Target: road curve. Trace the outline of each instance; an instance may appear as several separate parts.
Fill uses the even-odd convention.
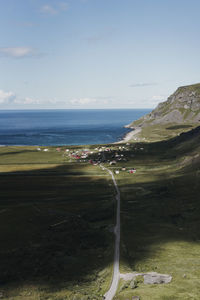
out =
[[[114,260],[113,273],[112,282],[110,287],[108,291],[105,293],[104,298],[106,300],[112,300],[116,293],[119,281],[120,276],[119,267],[120,246],[120,192],[113,173],[112,171],[108,169],[101,165],[101,167],[104,171],[105,170],[111,175],[116,192],[117,209],[116,218],[116,224],[114,234],[115,232],[115,241]]]

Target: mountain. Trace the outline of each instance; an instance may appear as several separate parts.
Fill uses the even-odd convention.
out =
[[[133,122],[126,127],[130,127],[128,128],[135,127],[142,127],[159,124],[160,125],[173,124],[177,124],[186,125],[191,124],[191,125],[200,123],[200,83],[192,85],[180,87],[164,102],[160,103],[152,112],[146,115],[138,120]]]

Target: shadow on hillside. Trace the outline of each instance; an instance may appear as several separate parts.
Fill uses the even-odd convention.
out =
[[[53,289],[63,286],[73,286],[79,282],[89,282],[96,278],[98,272],[112,262],[113,256],[113,237],[108,228],[114,221],[113,187],[108,184],[104,177],[96,177],[84,171],[84,167],[77,173],[77,166],[69,165],[62,165],[55,168],[3,174],[0,178],[0,242],[1,246],[0,253],[0,285],[6,287],[28,283],[33,283],[46,286]]]
[[[21,154],[25,153],[36,152],[33,150],[27,149],[29,150],[23,150],[15,151],[1,152],[0,151],[0,156],[5,156],[10,155]]]
[[[0,256],[0,284],[5,287],[14,284],[34,283],[38,285],[45,285],[53,290],[62,286],[73,288],[75,284],[96,279],[98,271],[109,265],[113,262],[113,236],[108,230],[109,225],[114,223],[113,188],[102,178],[92,178],[93,174],[88,174],[82,169],[78,171],[73,165],[63,165],[52,168],[3,174],[0,178],[0,241],[1,245]],[[200,238],[200,224],[199,217],[200,205],[199,196],[200,190],[198,173],[183,173],[176,177],[168,179],[161,178],[151,182],[128,185],[124,184],[121,189],[126,188],[128,192],[122,192],[121,211],[122,241],[121,239],[122,249],[121,258],[129,264],[133,270],[135,265],[144,258],[152,257],[152,245],[159,244],[174,240],[183,240],[195,242]],[[155,143],[147,146],[147,152],[138,154],[141,160],[144,155],[160,156],[159,160],[167,155],[165,143]]]

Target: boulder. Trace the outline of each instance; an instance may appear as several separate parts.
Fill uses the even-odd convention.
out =
[[[144,284],[166,284],[171,282],[172,278],[172,276],[167,274],[160,274],[156,272],[150,272],[146,273],[132,273],[120,274],[120,278],[121,278],[125,281],[129,281],[134,280],[138,277],[136,276],[143,276],[144,280]]]
[[[157,284],[170,283],[172,279],[172,276],[165,274],[161,274],[154,272],[149,272],[151,273],[147,273],[143,275],[144,279],[144,284]]]

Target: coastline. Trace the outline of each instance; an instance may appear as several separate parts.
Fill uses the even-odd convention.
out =
[[[111,144],[117,142],[126,142],[127,138],[129,140],[130,133],[134,128],[124,124],[132,124],[132,120],[137,120],[149,111],[146,109],[121,109],[117,110],[113,109],[100,110],[86,110],[82,111],[76,110],[70,111],[66,110],[64,111],[60,110],[36,111],[33,110],[12,112],[2,112],[2,118],[0,118],[0,123],[1,127],[0,134],[0,143],[3,147],[8,146],[65,146],[70,145],[75,146],[84,145]],[[13,127],[10,121],[11,119],[15,127]]]
[[[133,130],[129,132],[124,136],[122,140],[119,141],[114,143],[115,144],[125,143],[131,141],[134,136],[141,132],[141,128],[139,127],[132,127]]]
[[[94,144],[74,144],[76,145],[70,144],[64,144],[46,145],[41,145],[37,144],[33,145],[28,145],[30,144],[25,145],[21,144],[23,145],[17,144],[19,145],[12,144],[14,145],[0,145],[0,147],[39,147],[52,147],[65,146],[69,146],[74,147],[72,146],[78,147],[76,146],[93,145],[100,145],[96,143]],[[105,143],[105,145],[108,144],[117,144],[126,143],[133,139],[134,136],[141,132],[141,128],[139,127],[132,127],[130,132],[126,133],[122,139],[118,141],[110,143]]]

